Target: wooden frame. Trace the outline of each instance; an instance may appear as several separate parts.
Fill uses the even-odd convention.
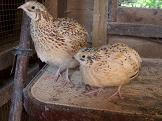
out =
[[[93,43],[92,43],[94,47],[96,47],[107,43],[107,15],[108,1],[106,0],[94,0],[94,5],[93,20],[93,25],[92,34],[93,32],[92,37]]]
[[[151,24],[147,24],[147,22],[144,24],[128,23],[122,23],[117,21],[117,15],[119,11],[120,10],[121,10],[121,7],[119,8],[117,5],[118,0],[114,0],[113,2],[110,0],[108,0],[108,6],[109,4],[108,11],[108,29],[107,27],[108,31],[108,34],[117,35],[127,35],[131,36],[146,37],[151,37],[162,38],[162,27],[161,27],[157,25],[152,24],[151,26]],[[154,9],[152,10],[154,10],[154,14],[153,16],[157,15],[158,12]],[[148,12],[150,11],[148,8]]]
[[[134,36],[145,37],[153,37],[162,38],[162,27],[157,25],[143,24],[138,24],[126,23],[110,22],[109,21],[108,28],[108,34],[124,35]]]
[[[94,13],[96,13],[97,14],[93,14],[93,46],[99,46],[103,44],[107,43],[107,33],[110,34],[130,35],[136,36],[149,37],[161,37],[161,33],[157,33],[162,29],[157,26],[151,25],[136,24],[124,23],[119,23],[117,20],[117,0],[114,1],[110,0],[95,0],[94,7]],[[47,106],[42,103],[43,102],[39,103],[38,101],[39,100],[29,101],[32,96],[29,92],[30,92],[30,88],[29,87],[33,83],[30,83],[28,87],[24,90],[25,104],[24,102],[25,107],[29,114],[33,115],[40,116],[39,118],[46,119],[46,115],[47,116],[51,117],[47,120],[53,120],[52,118],[56,118],[60,116],[61,117],[64,112],[62,110],[65,110],[66,115],[70,116],[70,114],[75,113],[72,115],[75,115],[74,119],[82,118],[83,117],[88,120],[89,119],[94,120],[95,116],[93,119],[94,114],[98,115],[99,116],[104,113],[102,109],[100,113],[97,109],[96,111],[90,110],[85,110],[85,112],[78,111],[73,108],[67,108],[67,106],[62,106],[64,107],[60,109],[60,107],[56,105],[50,106],[52,105]],[[118,113],[114,115],[110,112],[112,111],[108,111],[102,115],[104,121],[106,116],[107,118],[106,120],[111,117],[112,118],[117,119],[116,117],[120,118],[124,120],[125,119],[129,120],[128,118],[132,119],[133,116],[133,118],[137,118],[137,114],[131,114],[133,115],[131,118],[130,114],[125,115],[122,112],[120,116],[119,113]],[[155,117],[156,115],[152,117],[148,115],[138,115],[139,116],[138,118],[142,121],[149,118],[161,120],[161,117]],[[53,112],[56,110],[60,110],[61,111],[55,112]],[[151,31],[155,32],[150,34],[150,30]],[[88,118],[84,116],[86,115],[89,116]],[[110,11],[107,12],[108,7]],[[36,105],[38,102],[39,104],[40,105]],[[75,111],[71,113],[70,111]],[[29,106],[33,106],[32,108]],[[108,25],[107,23],[108,20]],[[35,110],[30,110],[33,109]],[[62,115],[57,115],[60,114]]]

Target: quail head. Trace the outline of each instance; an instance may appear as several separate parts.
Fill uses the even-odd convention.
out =
[[[69,18],[53,18],[44,5],[38,2],[34,1],[29,1],[19,7],[20,8],[24,10],[27,15],[31,18],[30,31],[32,39],[33,40],[36,52],[41,61],[47,63],[47,64],[52,65],[58,66],[58,69],[55,75],[56,78],[60,75],[60,71],[66,69],[66,80],[69,80],[68,75],[68,69],[76,67],[79,64],[73,57],[78,51],[80,49],[87,46],[88,34],[84,27],[74,20]]]
[[[133,79],[138,76],[139,71],[141,66],[141,59],[138,53],[133,49],[124,44],[120,43],[115,43],[117,44],[110,45],[106,45],[99,48],[86,48],[82,49],[74,56],[78,61],[80,64],[80,70],[82,74],[83,79],[85,83],[93,87],[101,87],[101,88],[105,87],[114,86],[118,86],[118,89],[110,98],[118,94],[122,98],[120,91],[121,86],[128,83]]]

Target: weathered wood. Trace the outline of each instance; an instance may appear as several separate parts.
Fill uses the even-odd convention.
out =
[[[8,82],[10,82],[5,85],[3,86],[5,87],[1,87],[0,92],[0,107],[7,103],[11,98],[11,95],[13,91],[13,79],[9,79],[11,80],[4,80]],[[28,75],[27,73],[28,77],[28,81],[26,82],[29,82],[36,74],[39,70],[39,65],[37,64],[29,68]]]
[[[143,24],[147,24],[162,25],[162,10],[160,9],[154,9],[138,8],[133,8],[119,7],[118,10],[117,18],[117,22],[126,23],[132,23]]]
[[[67,0],[67,10],[91,10],[89,11],[93,10],[94,5],[93,7],[94,0]]]
[[[22,91],[24,87],[24,82],[26,81],[27,73],[28,56],[19,55],[17,56],[16,67],[14,79],[14,86],[13,90],[11,107],[9,115],[9,121],[21,121],[21,116],[23,108],[22,101]],[[30,45],[30,38],[29,23],[29,19],[26,14],[25,16],[24,14],[23,19],[23,23],[22,23],[20,39],[19,48],[24,49],[29,49]]]
[[[162,59],[143,59],[141,71],[138,78],[134,80],[127,85],[123,86],[122,91],[124,98],[122,101],[119,97],[115,97],[111,100],[108,100],[108,98],[117,88],[110,87],[105,89],[99,95],[95,96],[88,96],[84,93],[85,89],[82,83],[82,79],[78,70],[70,71],[71,79],[76,86],[72,88],[70,84],[63,86],[64,81],[60,78],[57,82],[53,82],[53,77],[54,79],[53,73],[57,72],[55,68],[47,66],[43,68],[40,72],[31,82],[24,90],[24,104],[25,108],[29,115],[31,115],[39,119],[49,121],[59,120],[72,121],[162,121],[162,102],[161,104],[162,96],[161,98],[162,92],[162,85],[161,81],[162,77],[161,71],[162,71]]]
[[[107,16],[108,4],[108,0],[94,0],[94,4],[93,19],[92,36],[93,46],[96,47],[103,45],[107,43],[107,22],[108,18]]]
[[[57,5],[58,9],[58,14],[57,12],[58,16],[59,17],[64,17],[68,14],[66,13],[67,7],[67,0],[58,0],[58,7]]]
[[[13,59],[13,54],[11,52],[12,49],[18,45],[18,42],[13,42],[15,43],[11,43],[1,46],[0,47],[0,71],[5,69],[12,65]]]
[[[60,17],[64,17],[66,14],[65,15],[66,11],[65,13],[67,5],[67,0],[49,0],[45,2],[45,6],[46,6],[48,10],[54,18]]]
[[[10,108],[10,103],[8,103],[6,104],[1,107],[0,108],[0,121],[8,121],[8,117]]]
[[[85,27],[89,34],[89,42],[93,41],[92,40],[92,27],[93,19],[92,21],[93,17],[92,15],[93,13],[93,0],[67,0],[67,10],[65,12],[68,17],[76,19],[78,22],[84,26],[85,26]]]
[[[116,13],[116,9],[114,10],[112,9],[117,7],[112,7],[109,5],[113,5],[116,6],[117,4],[116,0],[115,1],[109,0],[110,3],[108,4],[111,9],[111,13],[109,10],[109,21],[115,21],[116,18],[117,20],[117,22],[120,23],[132,23],[143,24],[147,24],[162,25],[162,15],[161,17],[162,10],[158,9],[154,9],[136,8],[130,8],[118,7],[117,11]],[[92,18],[93,10],[93,0],[68,0],[67,3],[67,15],[68,17],[72,17],[78,20],[81,24],[85,25],[91,37],[92,30],[93,16]],[[115,17],[117,13],[117,18],[113,17],[114,15]],[[102,32],[101,30],[100,34]]]
[[[93,20],[92,19],[92,15],[93,11],[81,10],[72,10],[68,12],[67,15],[68,17],[73,18],[76,20],[85,27],[89,34],[90,40],[88,41],[91,41],[92,37],[92,24]]]
[[[9,101],[8,103],[4,105],[1,107],[0,108],[0,121],[7,121],[8,119],[9,112],[10,108],[10,104],[11,104]],[[34,119],[28,115],[27,114],[23,109],[22,116],[22,121],[39,121],[35,119]]]
[[[57,18],[58,16],[58,4],[59,0],[47,0],[45,3],[45,5],[50,13],[54,18]]]
[[[1,89],[0,90],[0,107],[4,105],[5,104],[10,100],[13,89],[12,86],[13,88],[13,82],[12,82],[10,83],[9,83],[6,85]]]
[[[153,25],[141,24],[123,23],[111,22],[109,22],[108,27],[108,34],[119,35],[128,35],[132,36],[145,37],[153,37],[162,38],[162,27],[157,25]]]
[[[141,57],[150,58],[161,58],[162,60],[162,39],[150,38],[146,38],[129,36],[111,35],[113,36],[109,37],[109,44],[120,43],[124,43],[128,45],[130,47],[134,49],[138,52]],[[149,53],[148,51],[149,49]]]
[[[108,21],[111,22],[116,22],[117,18],[118,2],[118,0],[108,0]]]

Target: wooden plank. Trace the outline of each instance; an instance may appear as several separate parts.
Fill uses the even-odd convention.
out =
[[[0,108],[0,121],[8,121],[8,117],[10,106],[10,102],[8,102],[8,103],[4,105],[1,107]],[[23,109],[22,116],[22,117],[21,121],[39,121],[34,119],[28,115],[27,114]]]
[[[67,0],[67,8],[66,13],[68,17],[76,19],[76,20],[84,26],[85,26],[85,27],[89,34],[89,40],[87,41],[91,42],[92,40],[92,21],[93,15],[92,17],[93,11],[93,0]]]
[[[124,98],[122,100],[117,96],[112,99],[113,100],[108,100],[109,96],[116,91],[117,88],[111,87],[105,88],[99,95],[95,95],[87,96],[84,92],[86,87],[82,83],[82,78],[79,70],[70,70],[69,72],[72,81],[76,86],[72,87],[68,84],[63,87],[64,80],[61,78],[56,82],[53,81],[54,77],[53,75],[57,69],[53,67],[47,66],[43,68],[40,72],[31,82],[24,90],[24,106],[29,115],[36,117],[38,119],[49,121],[54,121],[56,120],[61,121],[65,120],[66,121],[162,121],[162,102],[161,104],[162,97],[162,85],[161,81],[162,77],[162,59],[145,59],[144,57],[141,70],[137,78],[127,85],[123,86],[122,91]]]
[[[54,18],[58,17],[58,1],[60,0],[47,0],[45,3],[46,6],[48,10],[52,15]]]
[[[118,0],[108,0],[108,21],[111,22],[116,22],[117,18],[117,14],[118,4]]]
[[[139,8],[133,8],[119,7],[118,10],[117,18],[117,22],[126,23],[132,23],[143,24],[147,24],[162,25],[162,9],[155,9]]]
[[[127,35],[131,36],[146,37],[151,37],[162,38],[162,27],[157,25],[136,24],[126,23],[122,23],[112,22],[108,24],[108,34],[119,35]]]
[[[67,0],[58,0],[58,7],[57,5],[58,9],[58,17],[65,17],[66,16],[67,4]]]
[[[13,89],[13,82],[11,82],[9,83],[2,88],[0,90],[0,107],[4,105],[5,104],[10,100]]]
[[[11,52],[12,49],[18,45],[18,42],[14,42],[14,43],[11,44],[11,43],[6,44],[2,46],[0,46],[0,71],[5,69],[12,65],[13,61],[13,54]]]
[[[134,49],[138,52],[141,57],[150,58],[161,58],[162,60],[162,39],[150,38],[137,37],[129,36],[111,35],[113,36],[109,37],[109,44],[120,43],[124,43],[128,45],[130,47]],[[149,49],[149,53],[148,51]]]
[[[103,45],[107,43],[107,23],[108,15],[107,17],[108,4],[108,0],[94,0],[94,4],[93,19],[93,23],[92,27],[93,25],[92,29],[93,27],[92,34],[92,40],[93,40],[92,42],[94,47],[97,47]]]
[[[93,23],[92,18],[92,14],[93,12],[92,11],[82,10],[71,10],[68,14],[67,12],[67,16],[71,18],[74,18],[76,20],[85,27],[89,34],[89,38],[90,36],[89,41],[93,40],[92,39],[92,21]]]
[[[67,10],[91,10],[89,11],[93,10],[93,6],[94,0],[67,0]]]
[[[11,80],[5,80],[9,82],[9,83],[5,85],[5,86],[0,88],[0,107],[7,103],[11,98],[11,96],[13,89],[13,79],[9,79]],[[28,72],[28,81],[26,82],[28,82],[35,76],[39,69],[39,65],[36,64],[36,65],[30,68]]]

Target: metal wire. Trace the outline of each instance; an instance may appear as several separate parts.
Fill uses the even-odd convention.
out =
[[[23,3],[25,1],[23,0],[0,0],[0,45],[7,44],[5,43],[10,43],[10,42],[12,43],[19,40],[20,29],[21,25],[22,12],[17,10],[17,7]]]
[[[22,11],[18,10],[17,11],[17,7],[24,3],[26,1],[24,0],[0,0],[0,46],[8,43],[14,43],[15,41],[19,41],[20,32],[22,16]],[[46,0],[37,0],[40,2],[45,3]]]

